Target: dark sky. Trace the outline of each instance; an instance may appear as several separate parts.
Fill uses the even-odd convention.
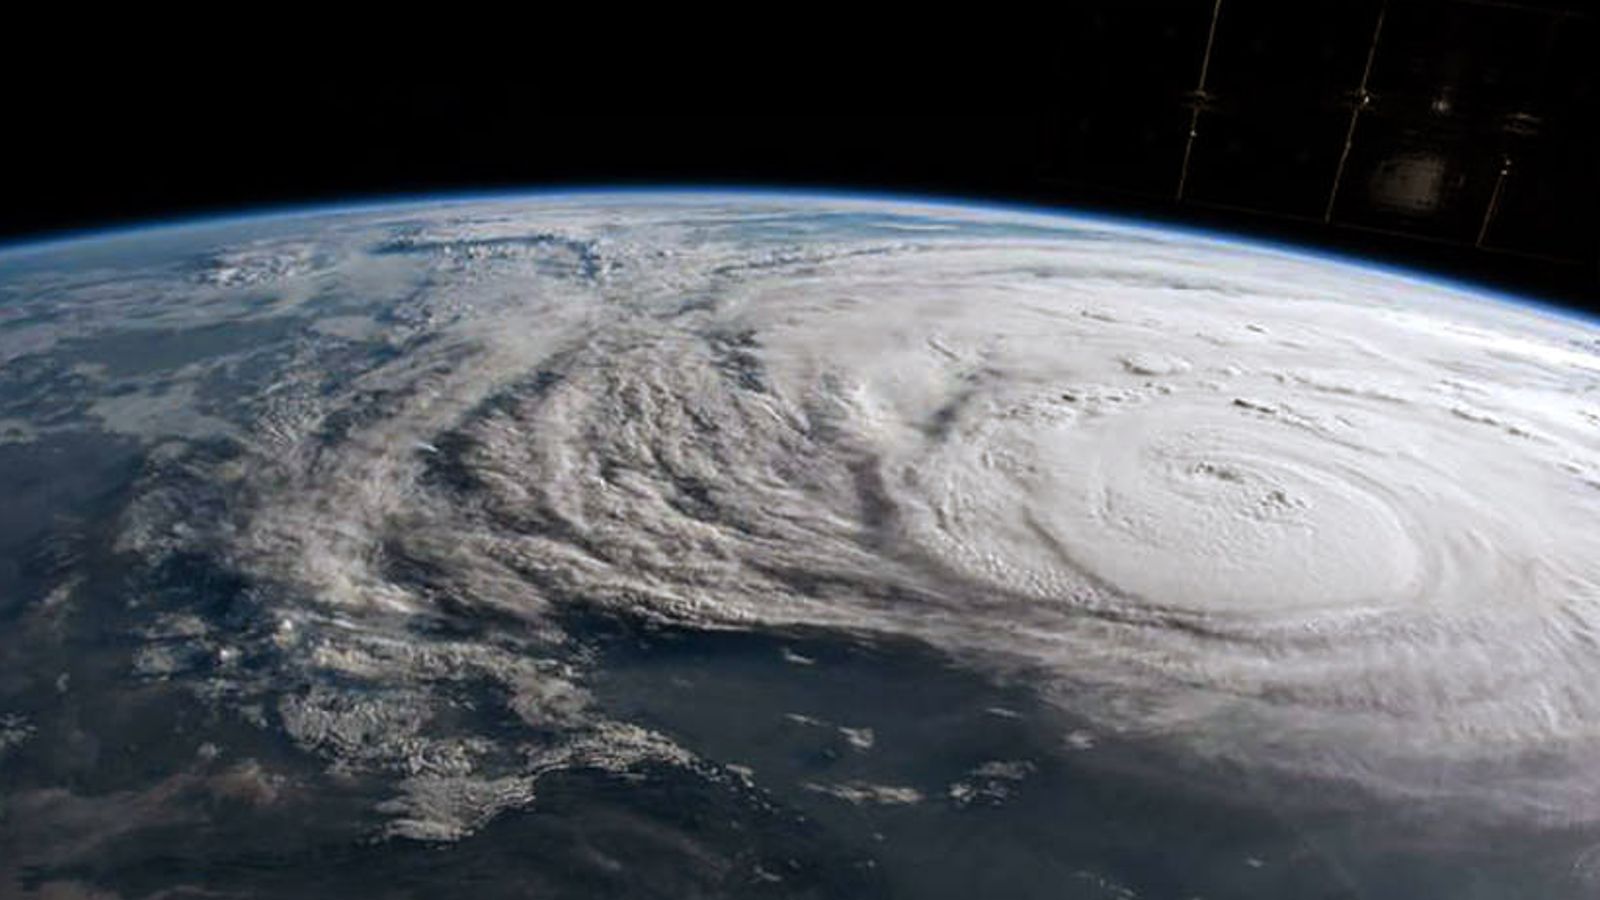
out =
[[[1576,131],[1558,126],[1594,111],[1592,23],[1579,16],[1554,29],[1543,14],[1447,0],[1392,0],[1374,78],[1385,88],[1359,130],[1334,226],[1321,217],[1381,0],[1282,3],[1224,0],[1186,198],[1173,200],[1215,0],[1110,1],[1069,5],[1061,23],[1019,23],[961,44],[925,45],[915,40],[769,43],[622,49],[592,35],[545,28],[529,41],[386,43],[279,46],[269,41],[152,47],[133,41],[74,47],[44,76],[31,64],[8,66],[6,161],[0,169],[0,238],[251,207],[401,194],[570,185],[698,183],[841,187],[1006,199],[1184,221],[1325,246],[1582,303],[1600,303],[1592,115]],[[1476,241],[1506,140],[1519,159],[1486,242]],[[1508,111],[1543,103],[1534,150],[1500,134]],[[1443,191],[1427,209],[1397,208],[1373,191],[1412,191],[1435,174]],[[1448,116],[1427,112],[1442,95],[1454,103]]]
[[[12,96],[7,103],[24,124],[8,143],[12,161],[1,173],[0,233],[10,234],[204,210],[401,193],[570,184],[711,182],[828,185],[1029,195],[1050,119],[1039,90],[1050,70],[1045,61],[1013,65],[1011,82],[1032,85],[1022,93],[990,79],[959,84],[899,76],[888,62],[804,75],[789,69],[753,83],[747,59],[681,61],[659,74],[641,66],[581,75],[559,61],[477,68],[477,74],[367,70],[344,61],[267,77],[247,63],[219,59],[191,69],[169,60],[122,78],[76,89]],[[645,69],[645,84],[628,84],[636,68]]]

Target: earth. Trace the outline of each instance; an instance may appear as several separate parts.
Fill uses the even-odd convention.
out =
[[[1307,252],[1128,222],[908,199],[730,192],[605,192],[416,201],[155,226],[8,248],[0,264],[0,897],[415,897],[1578,898],[1600,888],[1600,323],[1550,306]]]

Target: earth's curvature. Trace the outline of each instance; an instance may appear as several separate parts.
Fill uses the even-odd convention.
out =
[[[1163,229],[1024,211],[828,196],[621,192],[438,201],[235,219],[13,248],[0,261],[0,896],[1253,897],[1587,897],[1600,886],[1600,327],[1581,317],[1349,263]]]

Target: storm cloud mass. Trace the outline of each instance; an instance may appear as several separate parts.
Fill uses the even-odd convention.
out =
[[[330,768],[387,782],[374,827],[388,837],[456,841],[535,799],[549,772],[667,765],[728,779],[727,763],[595,699],[591,685],[603,666],[574,629],[594,619],[693,631],[913,641],[979,677],[1020,684],[1061,715],[1063,749],[1112,737],[1271,782],[1315,784],[1502,827],[1573,828],[1600,822],[1600,400],[1600,333],[1590,323],[1384,272],[1197,236],[1095,221],[922,204],[728,195],[596,195],[383,208],[121,239],[102,266],[61,266],[66,247],[0,255],[1,362],[11,369],[88,349],[79,422],[6,420],[18,446],[88,423],[142,447],[139,476],[108,540],[137,567],[135,672],[286,735]],[[131,391],[106,392],[108,342],[137,314],[144,334],[182,334],[184,347],[224,321],[248,337],[169,364]],[[226,583],[227,602],[196,603],[167,577],[174,566],[197,566]],[[814,789],[856,803],[921,803],[912,788],[841,783]],[[68,567],[29,617],[63,616],[76,584]],[[128,276],[110,256],[138,251],[166,259]],[[993,763],[1020,781],[1032,768]]]

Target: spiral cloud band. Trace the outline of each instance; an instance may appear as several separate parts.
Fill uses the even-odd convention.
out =
[[[256,653],[314,686],[279,704],[301,743],[354,765],[400,766],[412,780],[398,810],[425,836],[469,827],[527,785],[517,779],[562,759],[678,753],[665,738],[606,718],[585,699],[583,661],[562,655],[564,615],[585,610],[712,629],[810,628],[923,641],[978,671],[1026,676],[1049,701],[1103,730],[1259,770],[1344,780],[1383,796],[1426,797],[1563,822],[1600,816],[1600,400],[1600,333],[1587,323],[1382,272],[1197,237],[1061,218],[858,201],[615,198],[431,208],[355,215],[316,253],[263,241],[219,260],[206,291],[318,283],[398,298],[331,324],[235,434],[245,451],[221,461],[177,461],[217,494],[204,513],[173,513],[174,471],[159,473],[127,525],[126,546],[145,552],[202,544],[256,584]],[[517,761],[440,713],[449,686],[472,675],[500,681],[522,719],[563,739]],[[379,340],[394,352],[340,380],[312,372],[337,348]],[[359,713],[413,739],[402,748],[346,725]],[[478,784],[439,809],[440,778]],[[446,619],[476,625],[432,633],[417,625]],[[245,676],[224,669],[208,676],[241,691]],[[341,695],[352,679],[382,689]]]

